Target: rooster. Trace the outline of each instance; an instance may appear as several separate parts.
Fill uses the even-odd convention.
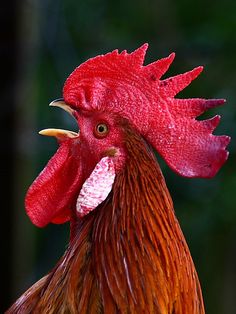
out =
[[[43,227],[50,223],[60,224],[70,221],[70,243],[65,253],[51,272],[36,283],[18,299],[6,313],[115,313],[204,314],[204,307],[200,284],[189,250],[173,209],[173,204],[164,179],[154,154],[155,149],[175,172],[185,177],[213,177],[229,156],[226,147],[230,140],[228,136],[216,136],[212,134],[220,119],[218,115],[208,120],[200,121],[195,119],[208,109],[215,107],[224,103],[222,99],[182,99],[174,97],[200,74],[203,68],[198,67],[186,73],[162,80],[162,76],[168,69],[174,58],[174,54],[145,66],[143,62],[148,45],[145,44],[131,53],[116,51],[90,59],[75,69],[65,82],[62,99],[52,102],[51,106],[62,107],[78,121],[79,133],[60,129],[47,129],[40,132],[42,135],[55,136],[59,143],[59,148],[55,154],[28,190],[25,201],[26,211],[32,222],[39,227]]]

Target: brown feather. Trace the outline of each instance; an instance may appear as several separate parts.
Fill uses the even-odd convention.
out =
[[[42,279],[33,286],[8,310],[7,314],[14,313],[108,313],[144,313],[167,314],[181,313],[204,314],[204,307],[198,277],[187,245],[173,210],[173,204],[160,169],[150,148],[145,142],[128,124],[123,122],[122,126],[125,136],[125,143],[128,157],[124,169],[117,175],[112,192],[104,203],[91,213],[80,220],[73,223],[73,235],[68,249],[51,273]]]

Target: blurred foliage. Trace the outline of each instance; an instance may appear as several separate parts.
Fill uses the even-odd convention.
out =
[[[35,229],[24,215],[23,200],[26,188],[34,179],[56,149],[57,145],[52,139],[41,138],[35,133],[40,129],[51,127],[77,129],[75,122],[59,110],[48,108],[47,104],[52,100],[61,96],[63,83],[70,72],[82,62],[90,57],[116,49],[132,51],[147,41],[150,45],[146,60],[146,64],[167,55],[172,51],[176,51],[176,59],[168,72],[168,76],[188,70],[198,65],[205,65],[205,70],[201,76],[180,95],[186,97],[227,98],[227,105],[213,110],[208,115],[221,114],[223,120],[217,131],[218,135],[224,133],[234,136],[236,115],[236,91],[235,87],[236,75],[236,2],[232,0],[219,1],[201,0],[191,3],[186,0],[133,0],[129,1],[95,0],[39,0],[24,0],[22,4],[21,12],[19,16],[21,52],[20,57],[18,124],[18,182],[25,182],[16,186],[18,196],[16,206],[17,215],[24,222],[18,227],[17,252],[15,256],[15,263],[22,266],[18,269],[20,281],[16,284],[13,299],[28,285],[49,271],[64,251],[69,235],[68,225],[62,226],[51,225],[42,230]],[[163,172],[175,204],[176,212],[190,247],[202,285],[207,314],[236,313],[235,291],[236,287],[236,184],[235,164],[236,144],[234,137],[229,147],[230,157],[227,163],[216,177],[210,180],[195,179],[191,180],[179,177],[170,171],[166,165],[161,161]],[[27,262],[21,249],[29,239],[31,244],[26,254],[31,256]]]

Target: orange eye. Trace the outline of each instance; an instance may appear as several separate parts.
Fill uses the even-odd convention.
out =
[[[103,123],[99,123],[95,128],[95,130],[94,135],[99,138],[107,137],[105,136],[108,134],[109,130],[108,126],[106,125],[108,124]]]

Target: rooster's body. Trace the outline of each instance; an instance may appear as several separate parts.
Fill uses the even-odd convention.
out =
[[[172,168],[186,176],[201,176],[205,168],[206,176],[212,176],[227,158],[225,147],[229,140],[226,136],[216,137],[209,133],[214,123],[208,122],[208,129],[202,134],[203,138],[212,137],[213,145],[208,144],[207,161],[199,166],[197,162],[202,161],[202,155],[193,158],[194,147],[190,149],[190,162],[177,159],[173,149],[176,145],[167,125],[167,130],[153,137],[154,129],[149,130],[149,125],[154,125],[154,116],[147,117],[148,108],[138,106],[137,115],[141,117],[140,110],[145,119],[138,124],[130,119],[136,112],[128,109],[124,115],[125,107],[119,106],[120,99],[115,103],[111,101],[114,90],[120,93],[126,86],[117,86],[116,80],[121,79],[122,70],[113,66],[118,75],[110,74],[109,83],[104,79],[107,68],[97,71],[95,59],[90,60],[91,71],[86,70],[87,77],[94,80],[84,79],[80,86],[75,86],[79,81],[76,71],[83,72],[86,63],[76,70],[68,80],[64,90],[64,96],[66,103],[62,105],[75,116],[81,127],[79,134],[62,130],[45,130],[45,134],[54,135],[59,139],[60,147],[56,154],[29,190],[26,200],[27,212],[35,224],[42,226],[51,221],[61,223],[69,219],[71,224],[71,237],[69,247],[54,269],[34,285],[9,309],[7,313],[119,313],[200,314],[204,313],[202,296],[197,274],[187,245],[174,213],[172,201],[161,172],[149,143],[156,147],[158,141],[163,157],[169,148],[170,154],[167,159]],[[203,112],[203,108],[214,106],[223,102],[196,99],[194,108],[182,108],[189,103],[185,100],[174,110],[185,111],[196,123],[196,128],[203,131],[193,117]],[[146,45],[133,53],[137,63],[141,61]],[[159,62],[155,73],[155,78],[164,73],[163,63]],[[125,97],[127,107],[130,100],[136,101],[127,89]],[[185,156],[186,144],[180,144],[179,157]],[[158,118],[161,122],[156,127],[160,129],[165,122],[165,116]],[[182,87],[172,87],[176,91],[187,85],[185,76],[185,83],[178,82]],[[187,139],[188,126],[186,124],[182,137]],[[163,134],[171,139],[162,145]],[[107,58],[107,67],[111,66],[111,53]],[[207,146],[204,139],[195,150],[202,149],[200,145]],[[116,51],[112,58],[114,65],[118,55]],[[96,154],[92,156],[94,145],[98,144]],[[64,196],[60,195],[63,185],[66,189]],[[107,97],[108,101],[104,106],[101,100]],[[147,91],[145,96],[147,103],[150,91]],[[182,120],[181,115],[176,114],[175,118]],[[217,155],[216,150],[219,157],[215,162],[213,157]],[[171,107],[167,116],[171,119]],[[44,191],[46,196],[39,200]],[[130,55],[123,53],[127,60]],[[176,165],[171,164],[176,157]],[[123,73],[126,79],[129,74]],[[105,107],[110,105],[110,111]],[[103,60],[105,66],[106,55]],[[87,91],[82,93],[82,88]],[[77,103],[72,101],[77,98]],[[135,62],[131,65],[135,68]]]

